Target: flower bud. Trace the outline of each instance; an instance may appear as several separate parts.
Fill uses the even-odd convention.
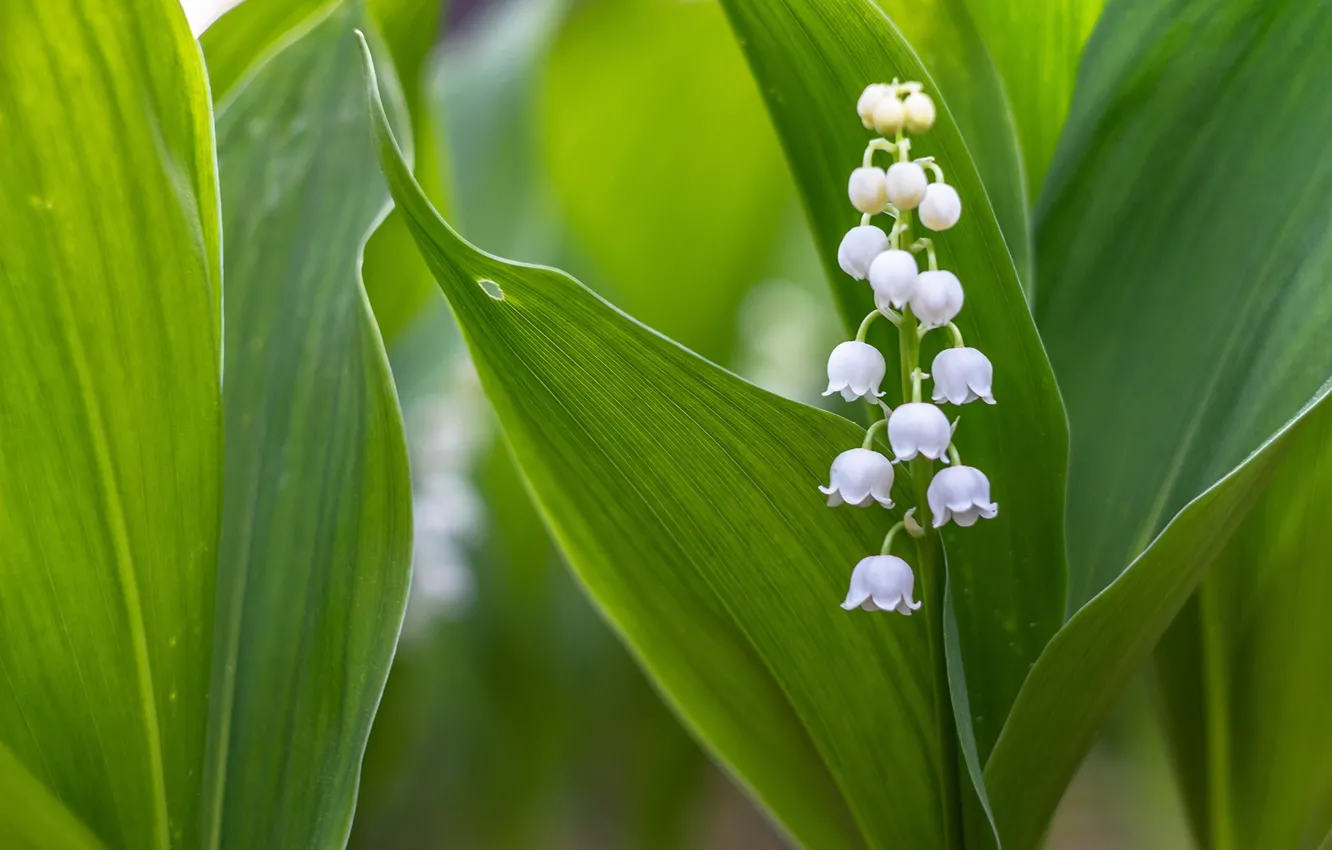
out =
[[[867,86],[860,96],[857,103],[857,111],[862,121],[863,126],[867,129],[872,129],[874,125],[873,117],[878,104],[887,97],[897,100],[889,86],[881,83],[875,83]]]
[[[905,113],[902,102],[895,94],[889,94],[878,101],[873,113],[873,128],[883,136],[894,135],[900,131],[904,123]]]
[[[828,496],[828,505],[832,507],[847,504],[857,507],[867,507],[876,503],[886,508],[892,508],[891,490],[894,482],[894,470],[891,462],[886,456],[870,449],[854,448],[838,455],[831,465],[829,487],[819,487],[821,492]]]
[[[873,225],[863,225],[851,228],[841,242],[838,249],[838,262],[843,271],[856,280],[865,280],[872,262],[881,252],[889,248],[890,240],[883,230]]]
[[[936,405],[920,402],[909,402],[898,406],[889,417],[887,429],[889,440],[897,461],[911,460],[919,454],[936,461],[945,454],[952,437],[952,429],[944,413]]]
[[[839,391],[847,402],[863,398],[872,401],[884,395],[879,387],[886,373],[886,363],[882,354],[878,349],[866,343],[852,340],[841,343],[831,353],[827,367],[829,385],[823,395],[827,396]]]
[[[899,162],[891,165],[885,174],[885,188],[887,200],[900,210],[910,210],[916,208],[924,197],[928,184],[925,172],[918,164],[911,162]]]
[[[842,606],[847,611],[859,607],[867,611],[895,611],[907,616],[921,607],[921,602],[913,600],[914,575],[910,567],[903,559],[890,555],[878,555],[863,558],[853,570],[848,594]]]
[[[935,107],[930,97],[924,93],[917,91],[908,95],[903,104],[905,116],[905,125],[911,132],[920,133],[929,130],[933,124],[936,116]]]
[[[919,273],[910,302],[912,313],[920,320],[922,328],[929,329],[946,325],[959,313],[964,301],[963,290],[959,280],[951,271],[939,270]]]
[[[862,167],[854,170],[849,178],[848,192],[851,203],[859,212],[871,214],[882,212],[885,205],[885,171],[877,167]]]
[[[909,301],[914,290],[918,271],[915,257],[908,251],[897,249],[890,249],[881,252],[870,265],[868,278],[874,293],[876,306],[881,310],[890,307],[900,309]]]
[[[989,404],[995,404],[992,392],[993,366],[986,356],[978,350],[970,347],[954,347],[942,350],[934,359],[930,370],[934,384],[932,398],[937,404],[946,401],[959,406],[979,399]]]
[[[970,527],[980,518],[992,518],[997,515],[997,504],[990,501],[990,485],[987,477],[979,470],[969,466],[958,465],[940,471],[931,481],[927,491],[927,499],[933,519],[933,527],[940,528],[951,519],[960,527]]]
[[[928,186],[919,207],[920,222],[926,227],[935,231],[947,230],[958,222],[961,212],[961,200],[955,188],[947,184],[935,182]]]

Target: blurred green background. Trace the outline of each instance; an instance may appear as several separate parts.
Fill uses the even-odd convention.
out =
[[[417,117],[418,169],[465,238],[494,254],[566,269],[639,320],[765,388],[805,403],[820,404],[825,353],[841,338],[840,326],[781,151],[747,67],[718,4],[704,0],[509,0],[454,3],[446,8],[424,0],[418,20],[424,56],[419,80],[406,74],[407,95],[425,107]],[[690,739],[570,578],[514,468],[442,299],[389,227],[367,251],[366,278],[388,345],[406,420],[413,470],[416,532],[413,586],[404,633],[366,756],[351,847],[546,850],[577,848],[761,850],[786,846],[782,838]],[[1049,838],[1052,848],[1179,848],[1189,843],[1154,712],[1146,676],[1126,697],[1066,797]],[[376,264],[421,280],[416,301],[375,298]],[[184,0],[196,32],[231,3]]]

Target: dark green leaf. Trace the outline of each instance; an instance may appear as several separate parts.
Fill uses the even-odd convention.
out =
[[[365,26],[352,4],[342,4],[303,26],[217,110],[226,257],[226,483],[207,801],[208,840],[213,847],[342,847],[350,828],[362,754],[395,647],[407,591],[411,545],[410,484],[400,415],[383,348],[357,273],[361,246],[388,201],[364,108],[353,24]],[[210,31],[216,45],[249,35],[225,18]]]
[[[28,775],[109,847],[130,850],[197,845],[221,493],[220,290],[218,203],[206,82],[197,48],[176,0],[0,3],[0,296],[0,607],[0,743]],[[45,806],[22,808],[8,796],[0,806],[0,846],[30,840],[38,818],[58,817],[64,840],[80,832]]]

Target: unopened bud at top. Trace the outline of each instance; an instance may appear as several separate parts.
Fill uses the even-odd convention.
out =
[[[848,185],[848,195],[853,206],[862,213],[875,214],[883,211],[886,202],[885,187],[885,171],[877,167],[862,167],[854,170],[850,177]]]
[[[935,107],[931,98],[923,92],[917,91],[908,95],[903,103],[905,118],[905,125],[910,132],[918,133],[925,132],[932,127],[936,116]]]
[[[885,191],[888,201],[900,210],[913,210],[920,204],[925,195],[928,185],[926,174],[921,166],[913,162],[898,162],[891,165],[885,175]]]
[[[874,127],[874,113],[879,103],[886,98],[897,99],[891,87],[881,83],[875,83],[867,86],[859,98],[857,104],[857,111],[865,128],[870,129]]]
[[[935,231],[947,230],[958,222],[961,212],[961,202],[957,191],[950,185],[936,182],[928,186],[919,207],[920,222],[926,227]]]

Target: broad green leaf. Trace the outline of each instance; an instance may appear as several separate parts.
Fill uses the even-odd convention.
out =
[[[853,563],[876,547],[891,518],[883,512],[828,510],[817,490],[832,455],[861,438],[863,431],[843,419],[772,396],[725,373],[629,319],[558,271],[497,260],[465,244],[429,207],[393,143],[380,110],[378,126],[389,185],[450,303],[511,445],[552,530],[575,570],[679,713],[803,844],[818,848],[945,846],[944,791],[947,776],[935,719],[925,631],[917,620],[849,615],[837,609]],[[372,74],[369,94],[379,103]]]
[[[934,97],[946,96],[947,106],[972,158],[1029,299],[1031,295],[1031,238],[1028,213],[1029,205],[1017,130],[1002,81],[987,48],[986,33],[977,31],[966,0],[876,0],[939,87]],[[1028,2],[1014,5],[1024,10],[1035,4]]]
[[[1069,111],[1083,48],[1100,14],[1104,0],[963,0],[997,72],[1011,109],[1025,171],[1027,197],[1037,199],[1054,155]],[[953,50],[967,50],[958,43]]]
[[[586,252],[620,305],[634,315],[648,317],[662,332],[710,358],[725,362],[730,352],[737,308],[748,289],[766,274],[782,233],[773,214],[794,200],[780,152],[753,81],[718,4],[651,0],[611,0],[574,6],[546,62],[541,103],[540,151],[571,235]]]
[[[935,129],[913,141],[913,155],[935,155],[963,198],[964,212],[959,225],[935,237],[941,267],[956,271],[966,291],[967,303],[958,320],[968,342],[986,352],[995,365],[996,407],[964,410],[957,436],[963,459],[987,472],[1002,510],[997,520],[968,529],[945,529],[950,576],[956,583],[956,611],[979,754],[986,758],[1029,667],[1062,620],[1064,592],[1063,489],[1067,433],[1057,389],[1023,297],[1013,265],[969,154],[947,108],[941,106]],[[940,91],[879,8],[863,0],[815,0],[797,5],[764,0],[725,0],[725,5],[764,93],[801,189],[824,262],[848,320],[856,323],[873,308],[868,285],[850,280],[836,265],[836,250],[845,231],[859,222],[846,197],[846,176],[858,164],[868,137],[853,107],[866,82],[896,78],[921,79],[932,92]]]
[[[105,846],[56,797],[17,760],[4,744],[0,742],[0,795],[6,802],[0,809],[0,837],[4,837],[5,847],[15,850],[100,850]]]
[[[1332,16],[1320,7],[1258,0],[1152,2],[1125,0],[1110,4],[1087,53],[1080,96],[1072,111],[1069,140],[1053,170],[1038,233],[1040,288],[1036,312],[1067,403],[1073,438],[1069,497],[1070,611],[1105,587],[1182,506],[1217,481],[1306,405],[1332,373],[1326,329],[1332,320],[1332,205],[1332,157],[1325,143],[1332,126],[1324,91],[1312,83],[1332,59]],[[1310,50],[1289,49],[1307,40]]]
[[[222,422],[218,203],[206,80],[197,48],[176,0],[114,2],[0,3],[0,297],[0,607],[0,743],[23,768],[109,848],[160,848],[197,844],[220,505]],[[0,817],[0,845],[16,844],[41,808]]]
[[[215,104],[227,100],[257,67],[287,46],[284,42],[299,36],[301,29],[319,20],[343,0],[248,0],[237,4],[200,35],[199,42],[207,58],[209,83]]]
[[[1260,499],[1205,577],[1199,592],[1165,637],[1158,655],[1158,669],[1179,766],[1201,847],[1315,847],[1332,827],[1332,751],[1326,729],[1332,710],[1332,632],[1325,613],[1332,604],[1332,570],[1326,569],[1332,546],[1326,516],[1332,497],[1332,416],[1310,418],[1287,453]]]
[[[212,847],[342,847],[350,828],[362,754],[396,644],[408,583],[411,541],[410,486],[400,413],[382,345],[358,273],[361,245],[388,202],[364,109],[353,27],[366,24],[349,2],[305,23],[218,108],[217,128],[226,252],[226,481],[207,789],[207,840]],[[215,44],[249,36],[225,18],[211,30]]]
[[[1283,431],[1225,479],[1181,511],[1146,551],[1115,581],[1072,617],[1046,648],[1023,687],[986,768],[985,777],[1003,841],[1010,847],[1036,847],[1068,782],[1093,741],[1101,721],[1132,675],[1136,673],[1211,563],[1225,547],[1234,529],[1258,498],[1291,446],[1303,440],[1303,433],[1323,431],[1332,420],[1332,405],[1323,404]]]

